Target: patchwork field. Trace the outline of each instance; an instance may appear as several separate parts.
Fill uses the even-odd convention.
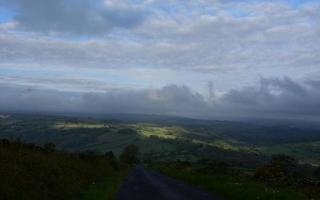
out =
[[[18,139],[24,142],[39,144],[44,144],[48,142],[52,142],[60,149],[70,151],[95,151],[101,153],[112,151],[117,155],[127,144],[134,144],[140,147],[144,159],[155,158],[163,160],[169,159],[174,160],[179,159],[186,160],[198,159],[202,157],[215,157],[219,158],[227,155],[233,159],[237,159],[239,156],[250,157],[250,155],[260,155],[259,160],[264,160],[264,155],[269,155],[282,153],[294,156],[303,162],[307,162],[315,165],[320,164],[320,132],[315,130],[281,127],[267,127],[243,123],[234,122],[214,121],[195,120],[179,118],[173,120],[172,118],[158,120],[157,118],[131,119],[110,119],[106,120],[90,119],[81,119],[66,117],[28,116],[17,115],[4,117],[0,119],[0,138],[4,138],[14,140]]]

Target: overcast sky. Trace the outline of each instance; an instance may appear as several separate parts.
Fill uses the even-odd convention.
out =
[[[41,111],[60,112],[119,113],[140,113],[173,115],[213,119],[239,118],[297,118],[320,119],[320,0],[193,0],[53,0],[0,0],[0,110],[37,112]]]

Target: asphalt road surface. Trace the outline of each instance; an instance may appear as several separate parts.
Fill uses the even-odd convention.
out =
[[[118,192],[116,200],[221,200],[223,199],[211,194],[210,194],[195,187],[188,185],[185,183],[152,171],[146,170],[141,166],[137,166],[133,171],[126,179],[123,183]]]

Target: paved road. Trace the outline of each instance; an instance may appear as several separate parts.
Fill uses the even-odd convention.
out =
[[[120,188],[118,192],[116,200],[222,200],[222,199],[199,189],[186,184],[182,182],[163,175],[156,172],[146,170],[141,166],[137,166],[124,182]]]

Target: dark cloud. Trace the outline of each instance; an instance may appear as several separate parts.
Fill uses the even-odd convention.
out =
[[[46,90],[27,87],[2,85],[0,87],[2,94],[0,97],[0,110],[17,111],[40,112],[67,112],[102,113],[137,113],[160,114],[189,115],[187,116],[197,115],[197,112],[201,112],[204,110],[205,102],[203,98],[200,94],[192,92],[188,87],[184,86],[179,87],[174,85],[166,86],[160,89],[145,89],[137,90],[115,89],[109,91],[105,93],[86,93],[64,92],[53,90]]]
[[[103,93],[87,93],[61,92],[53,90],[33,89],[26,87],[1,85],[0,108],[2,110],[40,112],[38,111],[55,112],[73,112],[96,113],[104,114],[107,113],[132,113],[159,114],[206,118],[242,119],[245,118],[304,118],[313,117],[315,120],[320,114],[320,88],[310,86],[310,84],[300,84],[288,78],[282,79],[261,79],[260,84],[256,86],[249,87],[238,90],[231,90],[222,96],[214,99],[206,99],[200,94],[193,91],[186,86],[169,85],[158,89],[142,89],[138,90],[120,89],[113,89]]]
[[[260,78],[260,84],[257,88],[257,86],[246,87],[240,90],[232,89],[228,93],[224,95],[223,100],[232,103],[241,105],[239,104],[250,106],[262,104],[268,104],[268,102],[275,100],[280,97],[284,96],[297,96],[302,97],[306,96],[308,91],[301,85],[293,81],[289,78],[280,79],[276,78],[270,79]]]
[[[92,1],[86,0],[12,0],[8,1],[2,1],[2,4],[9,7],[14,10],[16,14],[14,20],[18,22],[19,27],[25,30],[34,32],[51,33],[77,35],[83,36],[100,35],[106,35],[111,30],[115,28],[130,28],[139,25],[144,19],[145,13],[138,8],[126,7],[113,7],[104,5],[103,1],[99,0]]]
[[[320,87],[311,87],[310,84],[301,84],[294,81],[289,78],[282,79],[261,79],[259,86],[248,87],[238,90],[232,90],[225,94],[222,98],[219,105],[218,104],[219,109],[232,110],[236,113],[241,113],[244,115],[255,117],[283,117],[287,118],[296,117],[315,116],[320,115]]]
[[[188,115],[197,115],[197,112],[203,112],[205,106],[206,106],[205,102],[203,98],[200,94],[192,92],[188,87],[184,86],[179,87],[175,85],[170,85],[159,89],[126,90],[114,90],[104,94],[98,94],[92,93],[84,95],[84,101],[92,103],[94,108],[98,111],[102,109],[106,112],[136,113],[161,114]]]
[[[0,98],[0,108],[5,111],[24,112],[73,112],[77,111],[80,107],[79,101],[80,97],[78,94],[69,92],[67,93],[53,90],[49,90],[37,89],[32,87],[18,86],[9,85],[5,84],[1,84],[0,89],[1,93]]]

